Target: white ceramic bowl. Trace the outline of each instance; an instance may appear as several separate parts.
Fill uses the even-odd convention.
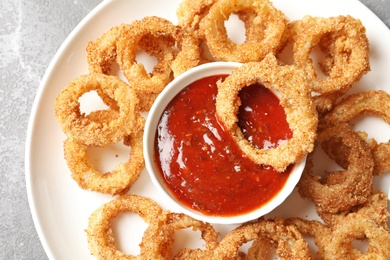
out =
[[[289,177],[282,190],[270,201],[258,209],[251,212],[236,216],[222,217],[205,215],[183,205],[172,196],[161,175],[158,168],[155,163],[154,156],[154,146],[156,129],[161,116],[166,107],[173,98],[184,88],[193,82],[197,80],[208,76],[224,74],[230,74],[233,70],[241,65],[240,63],[230,62],[214,62],[201,65],[189,70],[176,78],[167,86],[157,98],[149,112],[146,122],[143,141],[144,147],[144,155],[146,168],[154,185],[161,194],[173,207],[171,211],[184,213],[196,219],[211,223],[226,224],[243,223],[260,217],[270,212],[278,206],[290,195],[300,178],[305,165],[306,159],[302,160],[295,165]]]

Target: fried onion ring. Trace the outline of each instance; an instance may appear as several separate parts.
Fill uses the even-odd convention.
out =
[[[288,61],[288,64],[292,63],[306,72],[308,81],[313,93],[313,98],[318,111],[322,113],[331,109],[336,100],[348,91],[354,83],[361,79],[363,75],[369,71],[369,45],[365,30],[360,21],[349,16],[342,16],[326,18],[306,16],[301,20],[294,21],[289,23],[282,38],[278,52],[278,56],[281,56],[287,46],[291,46],[292,50],[292,62]],[[315,63],[317,60],[311,55],[314,53],[318,54],[321,52],[325,57],[318,61],[319,68],[324,75],[317,73]]]
[[[332,238],[332,230],[328,227],[320,222],[315,220],[308,220],[300,218],[295,217],[281,220],[285,225],[292,225],[296,227],[302,235],[308,235],[314,238],[314,242],[318,249],[316,253],[319,259],[324,259],[323,254],[324,256],[324,251],[329,244]],[[338,257],[334,259],[339,259]]]
[[[128,30],[121,34],[117,41],[117,61],[120,67],[130,84],[138,90],[146,90],[158,93],[172,80],[172,76],[175,77],[187,70],[197,65],[199,61],[199,45],[196,37],[193,36],[190,31],[182,29],[171,22],[163,18],[153,16],[151,17],[146,17],[141,20],[137,20],[131,23]],[[152,75],[147,73],[143,65],[136,62],[136,55],[135,51],[139,43],[144,36],[148,34],[157,37],[171,37],[179,49],[178,53],[175,53],[171,47],[166,53],[167,55],[161,60],[166,64],[159,72]]]
[[[272,55],[268,55],[264,60],[258,63],[247,63],[236,69],[222,82],[218,82],[218,93],[216,99],[216,113],[226,130],[231,131],[234,139],[244,153],[252,160],[259,164],[270,165],[278,171],[283,171],[289,165],[296,162],[307,154],[313,150],[318,120],[317,112],[310,96],[310,92],[305,87],[306,82],[302,73],[291,66],[278,66],[276,58]],[[247,139],[245,139],[241,130],[237,125],[238,120],[237,115],[240,102],[238,94],[243,87],[256,83],[261,82],[266,88],[275,89],[280,93],[280,104],[284,108],[289,126],[293,133],[293,138],[275,148],[271,148],[267,150],[255,148]]]
[[[200,55],[200,59],[199,64],[215,61],[214,57],[212,56],[208,47],[204,39],[204,35],[200,29],[200,23],[202,19],[206,16],[209,11],[211,7],[217,0],[183,0],[177,8],[176,13],[178,20],[178,25],[184,28],[192,30],[199,41]]]
[[[117,51],[116,42],[122,31],[127,29],[128,25],[121,25],[113,27],[98,38],[94,41],[89,41],[86,48],[87,54],[88,69],[92,73],[102,73],[107,75],[111,73],[112,64],[116,59],[116,49]]]
[[[297,186],[299,194],[303,197],[311,199],[322,212],[335,213],[342,211],[348,210],[352,207],[366,202],[367,198],[371,191],[372,179],[372,174],[374,163],[372,159],[371,152],[368,148],[366,143],[362,140],[358,134],[351,129],[349,125],[345,124],[341,124],[333,127],[327,128],[319,132],[316,142],[317,145],[328,141],[336,140],[350,149],[348,158],[349,162],[348,168],[344,171],[333,173],[327,173],[327,175],[332,174],[337,177],[338,181],[321,183],[320,181],[321,177],[317,174],[313,174],[313,161],[314,153],[309,154],[307,158],[306,166],[304,170],[300,181]]]
[[[254,240],[252,244],[249,248],[247,254],[247,259],[250,260],[255,260],[266,259],[265,257],[267,256],[274,245],[274,242],[261,235],[259,235],[259,237]]]
[[[72,178],[76,181],[80,188],[87,190],[113,195],[127,192],[132,185],[139,177],[144,166],[142,141],[143,131],[143,127],[145,119],[141,116],[138,116],[138,120],[136,128],[132,133],[124,138],[124,144],[131,147],[130,156],[129,160],[126,162],[118,164],[112,172],[102,173],[97,170],[90,161],[87,154],[88,146],[80,144],[74,141],[73,138],[69,138],[64,141],[64,156],[71,173]]]
[[[165,216],[160,217],[160,219],[151,224],[144,234],[143,239],[140,245],[141,247],[141,254],[149,259],[153,259],[170,258],[174,241],[174,234],[175,230],[190,228],[190,227],[195,231],[200,230],[202,238],[206,243],[206,247],[205,250],[197,249],[190,250],[185,248],[178,252],[174,259],[200,259],[210,255],[210,252],[216,248],[218,244],[218,234],[215,230],[212,225],[192,218],[184,214],[174,213],[167,212]]]
[[[322,94],[327,92],[342,91],[347,88],[360,79],[363,75],[369,71],[369,45],[365,29],[360,21],[350,16],[340,16],[327,18],[306,16],[301,20],[296,23],[295,30],[296,38],[293,48],[294,64],[298,67],[303,69],[307,73],[307,77],[312,90]],[[317,45],[327,56],[325,60],[322,64],[322,69],[328,77],[322,80],[317,74],[310,55],[313,50]]]
[[[118,214],[126,212],[133,212],[141,216],[146,223],[150,224],[161,215],[163,209],[153,201],[147,198],[135,195],[123,195],[101,206],[90,215],[89,220],[88,227],[86,230],[89,248],[92,254],[98,259],[141,259],[140,256],[127,255],[116,248],[114,235],[111,226],[111,222]]]
[[[241,225],[237,228],[233,230],[224,237],[213,253],[213,259],[232,259],[237,256],[239,247],[245,243],[256,239],[259,237],[265,238],[273,242],[277,243],[277,247],[276,252],[280,259],[310,259],[310,253],[306,242],[297,229],[293,226],[286,226],[282,224],[268,220],[261,219],[257,221],[248,222]],[[258,255],[258,257],[265,257],[264,255]],[[261,259],[263,258],[256,258]]]
[[[373,220],[366,216],[357,214],[355,215],[350,215],[346,221],[344,221],[334,228],[333,237],[327,247],[327,250],[324,250],[324,259],[349,259],[353,260],[358,259],[390,259],[390,249],[389,245],[390,237],[390,231],[376,224]],[[364,253],[352,247],[351,244],[355,239],[364,239],[367,238],[369,245],[367,249]]]
[[[373,189],[366,202],[362,204],[355,206],[347,211],[340,212],[336,214],[332,214],[320,211],[322,210],[317,208],[317,213],[326,224],[331,227],[344,223],[349,215],[356,215],[354,214],[364,215],[375,221],[375,223],[387,229],[388,229],[387,222],[389,218],[389,212],[387,211],[388,203],[387,195],[382,191]]]
[[[140,73],[143,73],[144,77],[151,80],[165,77],[167,82],[172,80],[173,76],[170,67],[174,55],[174,49],[175,41],[172,37],[163,35],[155,36],[151,34],[145,33],[139,40],[133,54],[136,55],[138,51],[142,50],[152,56],[157,58],[157,63],[153,68],[152,72],[149,75],[142,64],[138,64]],[[121,35],[126,34],[132,29],[132,26],[128,24],[122,24],[111,29],[95,41],[90,41],[87,46],[87,56],[89,71],[92,73],[102,73],[108,75],[112,72],[113,63],[117,61],[117,42]],[[139,111],[148,111],[153,103],[159,92],[155,92],[153,88],[139,90],[139,88],[135,88],[140,101]],[[113,108],[115,107],[115,102],[109,102],[112,100],[99,91],[98,94],[106,104]],[[158,84],[157,80],[153,81]]]
[[[63,89],[56,99],[55,106],[55,116],[65,134],[74,141],[82,145],[91,146],[102,146],[119,141],[125,136],[130,134],[132,130],[132,126],[135,122],[136,114],[135,110],[138,103],[138,99],[134,90],[125,83],[115,76],[111,76],[98,73],[93,73],[81,76],[73,80],[68,86]],[[94,120],[83,113],[81,113],[79,99],[83,94],[96,90],[101,91],[112,100],[116,101],[120,111],[110,110],[111,115],[109,120]]]
[[[197,33],[200,28],[200,23],[203,18],[207,15],[211,7],[217,0],[183,0],[179,5],[176,11],[176,14],[178,18],[178,25],[182,27],[194,29]]]
[[[176,12],[178,18],[178,22],[179,26],[187,28],[194,30],[195,34],[200,40],[200,46],[201,56],[200,63],[208,62],[217,60],[212,56],[205,40],[205,36],[203,32],[200,27],[201,22],[208,13],[211,7],[215,4],[217,0],[183,0],[180,4]],[[245,34],[247,41],[256,40],[260,40],[258,36],[263,35],[264,28],[261,26],[255,26],[258,22],[259,19],[255,9],[244,9],[246,8],[233,13],[245,24]]]
[[[168,36],[156,36],[149,34],[145,34],[142,38],[138,44],[137,50],[143,50],[149,55],[157,58],[157,64],[153,68],[152,72],[148,74],[153,78],[153,76],[166,71],[170,71],[169,67],[174,54],[173,49],[175,44],[175,40]],[[135,87],[137,95],[140,101],[139,111],[149,111],[159,93],[154,91],[153,89],[149,90],[142,88]],[[169,80],[172,80],[172,73],[168,73]],[[138,64],[142,67],[144,65]],[[142,74],[144,71],[142,69]]]
[[[287,23],[287,19],[283,13],[275,8],[268,0],[255,1],[255,0],[242,1],[238,0],[233,1],[221,0],[217,0],[212,6],[207,14],[200,23],[201,29],[211,53],[217,60],[242,62],[259,61],[264,58],[266,54],[275,52]],[[253,10],[256,14],[256,19],[253,19],[251,26],[260,29],[252,29],[258,33],[251,33],[246,35],[246,41],[242,44],[237,44],[233,42],[228,38],[226,29],[223,22],[228,19],[230,15],[248,9]],[[248,28],[247,23],[245,28]]]
[[[116,61],[125,76],[131,87],[135,88],[140,100],[140,111],[148,111],[159,93],[172,79],[192,67],[197,65],[200,57],[198,40],[187,30],[173,25],[170,21],[157,17],[145,17],[144,19],[135,21],[130,24],[125,24],[114,27],[104,34],[94,42],[89,42],[87,46],[87,54],[89,71],[107,74],[111,74],[112,64]],[[136,62],[136,55],[138,50],[143,50],[152,56],[157,57],[157,63],[154,67],[152,72],[148,73],[143,64]],[[104,95],[100,95],[105,102]]]
[[[390,116],[388,111],[390,111],[390,96],[387,92],[380,90],[376,91],[372,90],[370,91],[357,93],[348,96],[341,101],[328,113],[325,116],[321,121],[320,126],[324,127],[338,124],[342,122],[349,123],[360,116],[370,115],[378,117],[384,120],[388,124],[390,124]],[[370,144],[370,148],[372,149],[373,157],[375,163],[373,175],[380,175],[390,170],[390,141],[377,144],[375,141],[367,140],[368,144]]]

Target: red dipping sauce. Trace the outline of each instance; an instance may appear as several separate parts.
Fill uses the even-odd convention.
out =
[[[205,215],[220,216],[234,216],[253,211],[265,204],[278,194],[286,182],[290,174],[292,166],[282,173],[277,172],[271,167],[256,164],[244,155],[232,138],[229,132],[226,132],[216,116],[215,100],[217,93],[216,81],[223,79],[228,75],[219,75],[206,77],[194,82],[182,90],[168,105],[162,115],[158,125],[155,141],[155,160],[166,185],[177,200],[188,207]],[[277,96],[261,84],[244,87],[240,92],[241,104],[238,116],[239,120],[238,124],[245,136],[255,146],[263,149],[274,147],[292,137],[292,133],[286,121],[286,116]]]

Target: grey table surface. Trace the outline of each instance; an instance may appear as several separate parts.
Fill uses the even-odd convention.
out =
[[[26,132],[31,109],[36,93],[46,69],[61,44],[72,30],[101,0],[63,0],[59,1],[39,0],[2,0],[0,6],[0,19],[1,23],[0,36],[0,66],[1,70],[0,107],[0,119],[2,123],[0,127],[0,217],[0,259],[47,259],[33,223],[28,203],[25,180],[24,159]],[[360,0],[371,10],[390,28],[390,0]]]

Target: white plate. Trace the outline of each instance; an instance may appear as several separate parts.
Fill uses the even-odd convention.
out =
[[[30,206],[35,225],[44,248],[50,259],[94,259],[89,252],[85,233],[90,213],[104,203],[110,201],[112,197],[82,190],[71,178],[63,156],[62,143],[65,137],[55,120],[53,109],[56,96],[71,80],[82,74],[88,73],[85,48],[88,41],[96,38],[113,26],[154,15],[166,18],[176,23],[176,9],[180,1],[176,0],[157,1],[153,0],[132,1],[126,0],[110,0],[102,3],[81,22],[68,37],[59,50],[47,70],[37,94],[33,107],[28,129],[26,152],[26,181]],[[299,19],[308,14],[323,17],[349,14],[361,20],[367,29],[367,34],[371,44],[371,71],[354,87],[355,91],[370,89],[383,89],[390,92],[390,74],[388,70],[390,66],[390,31],[374,14],[358,1],[318,0],[298,0],[292,1],[274,0],[274,5],[281,10],[291,19]],[[138,245],[146,225],[138,216],[129,215],[115,221],[115,225],[119,247],[129,253],[137,254],[139,250]],[[271,214],[283,217],[293,216],[314,217],[312,205],[295,193],[280,207]],[[379,141],[387,141],[390,137],[389,127],[380,120],[368,119],[359,123],[357,127],[365,130]],[[150,197],[166,209],[167,205],[158,195],[145,171],[130,192]],[[119,160],[126,160],[126,150],[119,145],[111,147],[110,163],[106,163],[108,154],[96,153],[104,158],[102,167],[110,167]],[[388,175],[375,179],[376,186],[389,194],[390,176]],[[187,236],[183,246],[196,246],[200,239],[184,232],[183,236]],[[233,226],[221,226],[216,226],[223,237]],[[116,153],[121,155],[115,160]]]

